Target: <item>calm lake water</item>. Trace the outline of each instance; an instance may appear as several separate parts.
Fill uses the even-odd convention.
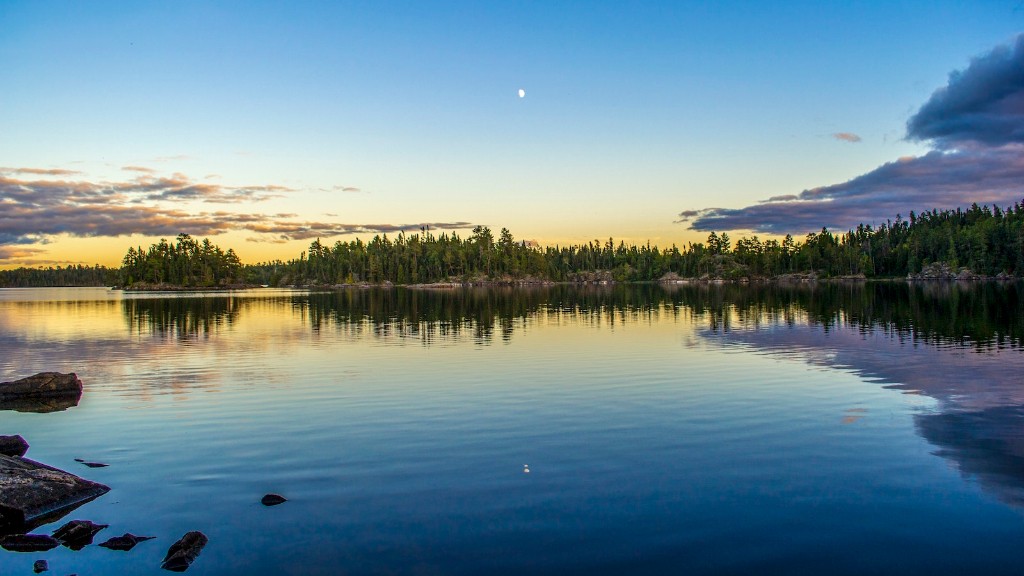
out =
[[[50,414],[0,410],[0,434],[22,434],[30,443],[29,457],[109,485],[112,491],[35,532],[49,533],[68,520],[80,518],[111,525],[95,542],[128,532],[158,537],[124,553],[93,546],[28,554],[0,551],[0,574],[30,574],[34,560],[46,558],[53,574],[109,575],[156,574],[168,546],[188,530],[202,530],[211,539],[189,574],[968,574],[1020,574],[1024,564],[1024,287],[1013,285],[871,283],[784,287],[704,286],[310,292],[270,289],[212,294],[128,294],[102,289],[0,290],[0,382],[50,370],[78,373],[86,385],[80,405]],[[265,492],[281,493],[290,501],[271,509],[258,503]],[[106,468],[86,469],[75,458],[108,463]]]

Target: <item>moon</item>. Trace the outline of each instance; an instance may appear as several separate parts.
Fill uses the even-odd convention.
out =
[[[519,98],[524,98],[526,93],[524,89],[520,89],[519,88],[518,93]]]

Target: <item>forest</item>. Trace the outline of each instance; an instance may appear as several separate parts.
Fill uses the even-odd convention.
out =
[[[973,205],[969,209],[932,210],[887,221],[876,227],[864,224],[838,235],[824,228],[801,239],[744,237],[734,241],[727,233],[712,232],[705,241],[661,248],[650,244],[630,245],[610,239],[565,246],[540,247],[515,239],[509,230],[502,228],[496,237],[487,226],[477,226],[466,238],[454,233],[435,234],[428,230],[394,236],[379,235],[366,242],[361,239],[326,244],[317,239],[295,259],[244,265],[232,249],[223,250],[206,239],[198,241],[183,233],[172,242],[162,240],[147,249],[130,247],[119,269],[76,266],[0,271],[0,287],[93,285],[210,287],[243,285],[298,286],[352,284],[415,284],[452,282],[599,281],[654,281],[668,277],[736,280],[776,277],[789,274],[813,274],[818,277],[904,278],[930,264],[941,263],[954,270],[966,269],[980,276],[1024,276],[1024,204],[1004,208]]]
[[[454,233],[435,235],[427,231],[412,235],[378,236],[365,243],[359,239],[327,245],[317,239],[297,259],[247,266],[249,280],[267,285],[317,285],[367,283],[409,284],[439,282],[548,280],[569,282],[595,280],[650,281],[673,275],[683,278],[719,278],[730,280],[810,273],[823,278],[858,276],[869,278],[903,278],[929,264],[944,263],[954,270],[965,268],[981,276],[1021,276],[1024,271],[1024,206],[1020,202],[1006,209],[973,205],[969,209],[933,210],[889,220],[879,226],[861,225],[841,235],[824,229],[798,240],[788,235],[781,240],[744,237],[733,242],[727,233],[710,233],[705,242],[662,248],[650,245],[628,245],[622,242],[594,240],[584,244],[538,248],[516,240],[506,228],[495,238],[490,228],[479,226],[465,239]]]

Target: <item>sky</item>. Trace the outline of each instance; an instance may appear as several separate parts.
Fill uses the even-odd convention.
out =
[[[712,231],[769,237],[881,223],[912,211],[982,204],[1009,206],[1024,196],[1024,2],[600,2],[91,2],[0,1],[0,268],[77,263],[117,265],[128,248],[187,233],[235,250],[244,262],[294,258],[316,238],[328,243],[421,229],[467,235],[474,225],[509,229],[516,238],[552,245],[610,238],[665,247],[701,241]]]

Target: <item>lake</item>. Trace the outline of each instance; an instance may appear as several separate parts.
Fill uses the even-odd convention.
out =
[[[168,546],[189,530],[201,530],[211,539],[189,574],[929,574],[1019,574],[1024,567],[1024,291],[1020,284],[892,283],[775,286],[714,285],[355,290],[322,293],[273,289],[218,293],[125,293],[103,289],[0,289],[0,382],[44,371],[76,372],[86,385],[79,405],[55,412],[0,411],[0,434],[22,434],[31,445],[28,457],[108,485],[112,491],[35,532],[48,534],[71,518],[111,525],[94,542],[127,532],[158,537],[124,553],[93,546],[36,553],[0,552],[0,574],[29,574],[36,559],[48,559],[52,574],[156,574]],[[270,491],[289,498],[282,506],[264,507],[259,499]],[[74,458],[110,464],[88,469]]]

